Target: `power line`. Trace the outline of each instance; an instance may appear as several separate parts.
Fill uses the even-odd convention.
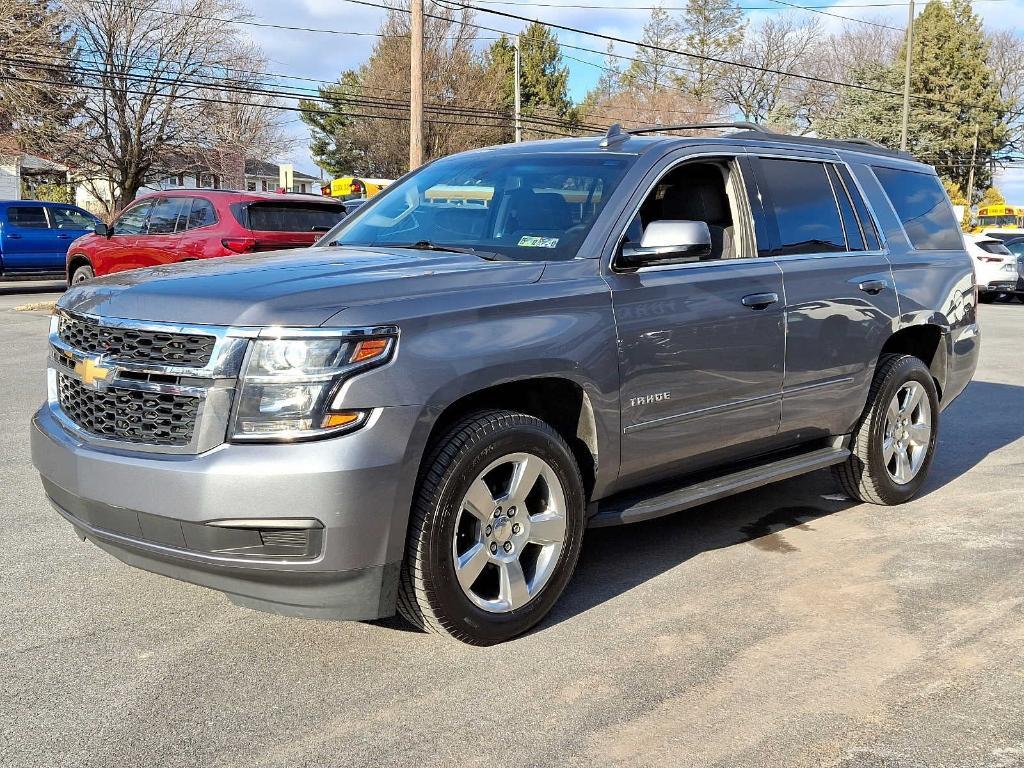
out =
[[[782,77],[786,77],[840,87],[849,88],[893,96],[902,96],[901,92],[860,84],[849,83],[817,76],[801,74],[784,70],[682,51],[561,24],[536,19],[487,8],[478,8],[482,12],[523,22],[536,23],[552,28],[623,44],[703,61],[753,70]],[[918,100],[949,106],[957,106],[967,109],[976,110],[979,106],[953,101],[947,101],[913,93],[911,97]],[[451,9],[451,5],[464,10],[475,10],[472,6],[465,5],[457,0],[436,0],[437,4]],[[373,7],[387,8],[369,0],[344,0],[346,2]],[[590,52],[604,54],[589,48]],[[1019,115],[1024,113],[1019,111],[1011,114]],[[388,9],[400,11],[403,9]]]
[[[328,99],[303,93],[294,93],[255,87],[262,84],[243,84],[194,73],[190,77],[203,79],[170,78],[151,72],[144,74],[133,74],[130,70],[100,69],[29,59],[23,56],[19,59],[0,59],[15,64],[20,64],[56,72],[72,72],[82,75],[111,75],[136,83],[150,83],[211,89],[260,96],[295,99],[305,99],[323,104],[328,103]],[[511,119],[509,113],[502,110],[462,107],[452,104],[431,103],[426,105],[427,111],[462,117],[505,120]],[[342,93],[332,98],[340,103],[363,107],[402,111],[409,109],[407,103],[391,100]],[[522,118],[533,127],[537,125],[571,130],[574,126],[566,121],[527,115]],[[578,127],[599,130],[597,126],[582,125]]]

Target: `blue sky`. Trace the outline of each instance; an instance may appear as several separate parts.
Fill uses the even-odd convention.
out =
[[[305,78],[334,80],[341,71],[359,66],[368,56],[375,40],[373,36],[340,35],[241,26],[240,31],[261,46],[268,60],[267,72]],[[480,6],[629,39],[639,39],[649,11],[629,9],[654,5],[657,0],[537,0],[550,4],[608,5],[607,9],[532,7],[519,0],[506,4],[489,0]],[[384,11],[339,0],[249,0],[255,20],[286,25],[368,33],[377,32]],[[906,26],[906,5],[891,7],[846,7],[872,2],[896,2],[900,0],[846,0],[828,6],[833,12],[856,18],[869,19],[900,27]],[[571,95],[578,99],[595,83],[602,71],[592,64],[602,64],[603,55],[565,49],[564,54],[590,63],[568,59]],[[975,0],[975,9],[991,29],[1019,26],[1019,19],[1024,18],[1024,0]],[[288,114],[288,128],[297,138],[296,148],[289,159],[308,172],[317,173],[306,147],[308,135],[296,115]],[[1024,168],[1003,172],[997,181],[1009,201],[1024,204]],[[476,23],[514,33],[524,24],[482,12],[477,13]],[[607,43],[592,37],[559,32],[562,43],[603,51]],[[778,10],[750,10],[747,16],[754,21],[767,14],[800,13],[779,5]],[[740,0],[740,6],[763,8],[777,5],[771,0]],[[843,21],[817,14],[825,30],[838,28]],[[281,81],[291,88],[315,87],[315,83],[293,80]],[[661,4],[670,9],[685,6],[685,0],[661,0]],[[633,55],[625,46],[616,46],[616,53]],[[807,0],[807,4],[825,6],[824,0]],[[481,37],[494,37],[493,33],[481,32]],[[786,0],[799,4],[802,0]]]

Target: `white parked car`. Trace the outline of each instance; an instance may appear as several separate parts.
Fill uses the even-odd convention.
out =
[[[985,235],[975,235],[965,234],[964,239],[967,251],[971,256],[974,266],[979,293],[979,302],[988,303],[1000,296],[1012,297],[1017,291],[1019,278],[1024,278],[1019,272],[1017,257],[1012,253],[1001,240]]]

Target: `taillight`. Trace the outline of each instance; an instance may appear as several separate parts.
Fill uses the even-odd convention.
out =
[[[363,188],[362,184],[358,181],[352,181],[350,187],[350,194],[355,195],[361,196],[363,192]]]
[[[240,237],[238,238],[224,238],[221,242],[223,247],[235,253],[244,253],[252,250],[256,244],[255,238]]]
[[[1002,257],[984,256],[978,256],[977,258],[981,261],[985,263],[1002,263],[1003,261]]]

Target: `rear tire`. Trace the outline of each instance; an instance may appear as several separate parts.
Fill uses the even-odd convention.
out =
[[[428,449],[411,512],[406,554],[399,583],[398,610],[414,626],[474,645],[489,645],[506,641],[530,629],[550,611],[574,572],[582,542],[584,523],[584,494],[579,469],[565,440],[549,424],[530,415],[504,410],[475,412],[458,422]]]
[[[69,286],[75,286],[90,280],[94,279],[95,275],[93,268],[88,264],[82,264],[74,268],[69,281]]]
[[[995,298],[995,294],[987,292],[979,293],[979,302],[985,304],[989,304],[994,302]]]
[[[881,356],[871,387],[866,408],[854,431],[850,448],[851,454],[845,462],[833,467],[833,473],[846,495],[861,501],[884,505],[893,505],[905,502],[917,494],[925,480],[933,457],[939,422],[938,393],[930,371],[920,359],[909,355],[888,354]]]

